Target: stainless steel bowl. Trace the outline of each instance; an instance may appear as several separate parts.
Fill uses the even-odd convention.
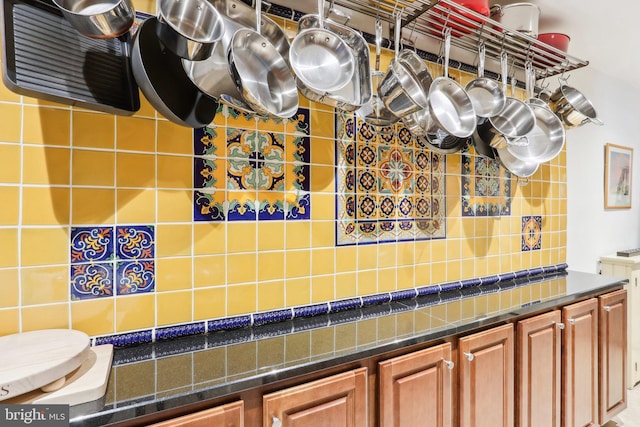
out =
[[[115,38],[127,32],[133,24],[135,16],[135,9],[131,0],[53,0],[54,4],[60,9],[67,20],[78,32],[88,37],[100,39]]]
[[[158,18],[157,35],[164,46],[182,58],[195,61],[209,58],[224,34],[224,23],[221,16],[213,4],[206,0],[160,0],[158,4]]]

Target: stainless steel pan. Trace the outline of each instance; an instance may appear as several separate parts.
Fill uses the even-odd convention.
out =
[[[324,94],[337,91],[345,86],[352,80],[355,68],[353,53],[346,43],[339,36],[324,28],[323,24],[324,12],[324,0],[318,0],[318,27],[304,29],[298,32],[291,44],[289,52],[290,63],[297,80],[303,82],[305,88]]]
[[[535,126],[527,135],[528,144],[519,146],[517,145],[511,145],[507,146],[507,150],[515,157],[524,161],[532,161],[540,163],[546,162],[552,159],[558,155],[564,146],[565,142],[565,130],[563,125],[559,118],[553,113],[545,102],[537,98],[533,97],[534,78],[532,65],[529,60],[525,65],[526,81],[527,100],[534,112],[536,119]]]
[[[560,85],[552,94],[550,98],[550,105],[552,110],[562,121],[566,129],[571,129],[589,123],[600,125],[604,123],[597,118],[596,111],[592,104],[586,97],[586,96],[576,89],[567,85],[565,79],[560,79]]]
[[[371,71],[370,67],[369,48],[367,42],[359,32],[351,28],[326,18],[322,23],[322,27],[341,37],[351,49],[355,59],[355,69],[352,80],[341,89],[334,92],[320,93],[305,86],[303,82],[297,81],[298,87],[301,94],[312,101],[324,104],[345,111],[353,112],[371,101],[372,94]],[[298,30],[301,31],[308,28],[320,28],[320,16],[309,14],[303,16],[298,23]]]
[[[279,118],[290,118],[298,111],[298,94],[295,82],[288,64],[277,49],[265,37],[260,34],[261,10],[261,0],[256,0],[256,30],[240,29],[234,35],[228,50],[227,57],[230,71],[235,83],[245,102],[257,113],[261,115]]]
[[[504,90],[496,80],[484,77],[485,57],[485,46],[483,42],[478,47],[479,62],[478,67],[478,77],[470,81],[465,87],[473,106],[477,116],[483,118],[487,118],[499,114],[505,106],[506,100],[506,95]]]

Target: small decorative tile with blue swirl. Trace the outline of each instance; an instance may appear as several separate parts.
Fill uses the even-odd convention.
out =
[[[96,298],[155,291],[155,234],[153,226],[99,226],[97,227],[75,227],[71,229],[70,240],[71,254],[70,281],[70,292],[72,300]]]

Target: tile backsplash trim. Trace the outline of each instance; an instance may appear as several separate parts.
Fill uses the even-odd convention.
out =
[[[394,301],[405,301],[429,295],[441,295],[450,291],[459,290],[464,293],[458,295],[459,299],[473,295],[473,289],[482,286],[505,284],[518,280],[525,280],[527,284],[543,279],[554,273],[562,274],[568,268],[567,264],[560,264],[509,273],[426,286],[394,292],[347,299],[283,310],[270,311],[239,316],[153,329],[130,333],[96,337],[92,341],[92,345],[112,344],[117,347],[127,347],[140,344],[173,339],[181,337],[206,333],[221,332],[250,327],[276,323],[299,318],[310,318],[319,315],[378,305]],[[446,297],[451,298],[451,294]]]

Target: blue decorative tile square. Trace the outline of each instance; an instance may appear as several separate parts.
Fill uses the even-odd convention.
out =
[[[71,255],[70,292],[72,300],[96,298],[118,295],[153,291],[155,287],[155,235],[153,226],[101,226],[99,227],[84,227],[72,228],[70,238]]]
[[[76,264],[71,265],[70,281],[71,289],[71,299],[74,300],[99,298],[112,296],[114,293],[113,283],[114,271],[114,265],[111,261],[106,263]]]
[[[116,249],[116,258],[119,260],[124,260],[153,259],[155,250],[155,235],[153,226],[118,226],[116,229],[116,239],[115,243]]]
[[[116,272],[116,279],[117,295],[145,293],[154,291],[155,287],[155,264],[153,260],[141,260],[139,261],[122,261],[117,263]]]
[[[335,123],[336,145],[336,245],[373,244],[387,242],[424,240],[446,237],[445,220],[445,159],[443,155],[428,151],[400,122],[383,130],[377,130],[351,113],[337,113]]]
[[[494,216],[511,215],[511,175],[509,171],[501,167],[498,160],[486,158],[477,154],[473,146],[466,145],[461,152],[461,192],[462,198],[461,202],[463,216]]]
[[[541,250],[542,217],[540,216],[522,216],[522,251]]]
[[[286,120],[254,117],[240,114],[231,109],[224,110],[227,122],[226,131],[223,135],[217,128],[194,129],[194,221],[217,221],[310,219],[310,148],[310,119],[308,110],[300,108],[294,118]]]
[[[72,264],[92,262],[103,262],[113,259],[114,253],[114,239],[112,227],[72,227],[70,237],[71,255],[70,259]]]

